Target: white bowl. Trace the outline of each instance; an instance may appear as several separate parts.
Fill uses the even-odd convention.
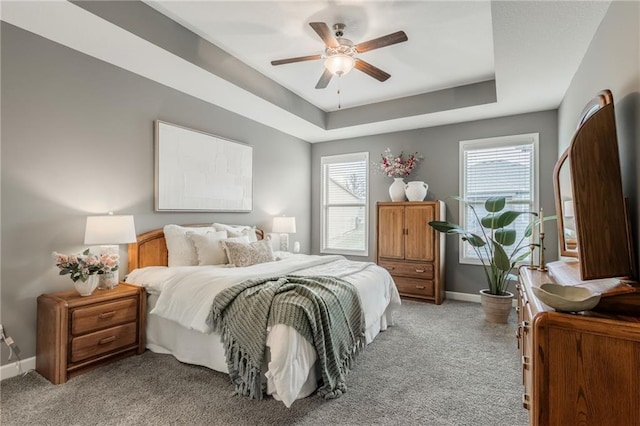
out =
[[[545,304],[560,311],[573,312],[589,310],[595,307],[599,302],[601,297],[601,293],[595,293],[588,289],[583,287],[573,286],[567,286],[551,283],[544,283],[537,287],[532,287],[534,294]]]

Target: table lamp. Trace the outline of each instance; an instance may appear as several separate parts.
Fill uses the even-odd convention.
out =
[[[296,233],[296,228],[295,217],[283,217],[274,217],[273,221],[272,232],[280,234],[280,251],[289,251],[289,233]]]
[[[136,237],[133,216],[129,215],[114,215],[111,211],[108,215],[98,216],[88,216],[86,221],[85,236],[84,243],[90,245],[100,245],[100,250],[99,255],[108,254],[114,254],[119,255],[119,244],[136,242]],[[119,275],[117,271],[99,275],[100,279],[98,289],[111,289],[117,286]],[[119,268],[119,259],[117,263]]]

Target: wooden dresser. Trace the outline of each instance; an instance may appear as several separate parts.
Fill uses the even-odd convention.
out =
[[[74,290],[41,295],[37,301],[36,371],[55,384],[65,383],[69,378],[110,362],[135,354],[142,354],[145,349],[146,292],[140,287],[121,283],[112,290],[95,290],[91,296],[82,297]]]
[[[529,410],[530,425],[640,425],[640,316],[622,316],[591,311],[579,313],[561,313],[543,304],[532,292],[532,287],[548,282],[566,283],[561,278],[573,269],[562,262],[555,262],[561,273],[555,274],[553,267],[548,274],[521,266],[518,290],[518,319],[517,338],[522,357],[522,367],[524,390],[522,400],[524,408]],[[602,297],[602,307],[613,307],[618,296]],[[631,296],[632,304],[637,303],[638,295],[637,283],[633,283],[637,292]],[[597,281],[592,283],[580,282],[588,287],[603,285]],[[578,265],[576,261],[573,276],[579,276]],[[579,283],[578,277],[571,284]],[[635,310],[634,306],[628,305],[629,309]]]
[[[377,202],[377,236],[376,249],[377,263],[388,270],[392,275],[400,294],[404,296],[431,301],[440,305],[445,298],[444,269],[444,246],[445,238],[427,224],[432,220],[444,220],[445,214],[444,201],[429,201],[427,202]]]

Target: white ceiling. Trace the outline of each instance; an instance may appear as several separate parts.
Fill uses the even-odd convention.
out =
[[[387,82],[381,83],[355,70],[341,81],[343,110],[330,113],[323,126],[245,86],[225,79],[73,3],[56,0],[43,2],[1,2],[1,19],[69,47],[307,141],[317,142],[469,121],[551,109],[559,105],[609,5],[609,1],[503,1],[499,2],[361,1],[346,2],[326,1],[282,2],[154,1],[149,4],[322,110],[335,110],[337,98],[334,82],[325,90],[313,89],[323,69],[320,61],[272,67],[269,62],[275,59],[319,53],[323,45],[307,23],[314,20],[332,23],[339,20],[349,25],[346,36],[357,43],[403,29],[409,37],[407,42],[364,53],[362,58],[393,75]],[[479,105],[427,111],[419,108],[426,98],[407,97],[415,94],[494,78],[497,100]],[[408,114],[384,116],[385,110],[403,111],[406,103]],[[332,120],[341,124],[332,129],[325,124]],[[454,99],[461,91],[449,93]]]
[[[338,103],[337,89],[340,83],[342,108],[346,108],[403,97],[466,84],[494,79],[494,60],[491,18],[491,4],[487,1],[463,2],[420,2],[416,1],[370,2],[336,2],[330,1],[288,2],[263,1],[259,2],[186,1],[172,2],[150,0],[146,3],[298,95],[324,111],[336,111]],[[323,54],[324,44],[308,24],[310,22],[325,22],[329,27],[338,22],[348,25],[343,36],[356,44],[401,30],[407,34],[409,41],[364,53],[357,56],[391,74],[391,79],[380,82],[355,69],[340,80],[334,78],[326,89],[314,89],[324,68],[323,61],[308,61],[274,67],[270,64],[271,60],[319,54]]]

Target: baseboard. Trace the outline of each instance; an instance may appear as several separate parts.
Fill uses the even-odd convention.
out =
[[[482,302],[479,294],[473,294],[457,292],[447,291],[446,294],[446,298],[448,299],[462,301],[478,303]]]
[[[17,376],[26,372],[30,370],[34,370],[36,366],[36,357],[34,356],[20,361],[21,370],[19,372],[15,362],[11,362],[8,364],[0,366],[0,380],[2,380]]]
[[[446,298],[448,299],[462,301],[470,302],[479,303],[481,302],[481,298],[479,294],[474,294],[446,291]],[[517,306],[517,300],[513,298],[512,306]]]

